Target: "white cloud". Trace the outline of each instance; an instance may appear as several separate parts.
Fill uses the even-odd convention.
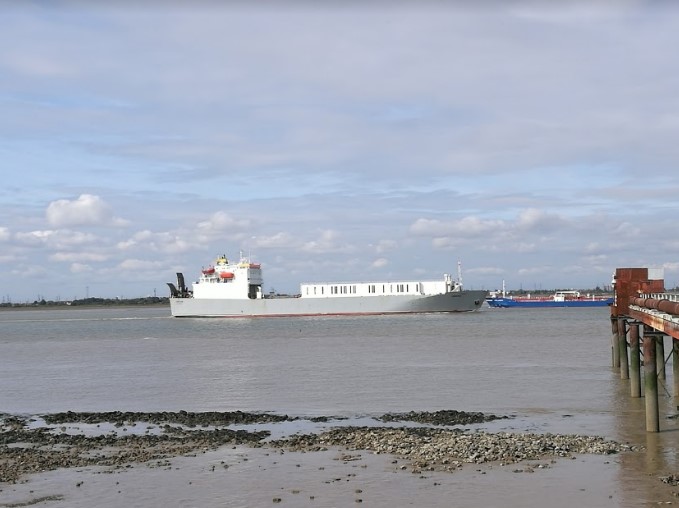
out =
[[[667,262],[662,265],[665,271],[672,273],[676,273],[679,272],[679,262]]]
[[[68,227],[89,225],[100,226],[125,226],[128,222],[122,219],[114,217],[110,206],[102,199],[97,195],[83,194],[74,200],[61,199],[50,203],[47,208],[46,213],[47,222],[52,226],[59,228]]]
[[[535,267],[521,268],[516,272],[521,276],[530,275],[539,275],[543,274],[548,273],[554,269],[549,266],[533,266]]]
[[[374,260],[372,264],[372,267],[377,268],[383,268],[389,264],[389,261],[385,258],[379,258],[375,260]]]
[[[583,250],[587,253],[595,254],[601,251],[603,247],[599,242],[591,242],[585,246]]]
[[[241,232],[250,228],[251,224],[249,220],[243,219],[238,220],[223,211],[217,211],[208,220],[199,222],[197,226],[200,231],[205,234],[215,232]]]
[[[566,221],[558,215],[552,213],[548,213],[542,210],[534,209],[521,210],[516,223],[516,227],[521,230],[528,230],[541,233],[552,233],[564,226]]]
[[[440,220],[426,219],[422,218],[418,218],[410,227],[410,231],[415,234],[420,235],[425,235],[429,236],[434,235],[440,235],[444,228],[444,224]]]
[[[465,271],[465,273],[477,275],[484,275],[499,276],[504,274],[506,272],[502,268],[494,267],[476,267]]]
[[[80,262],[84,261],[97,262],[105,262],[110,258],[110,254],[90,252],[58,252],[49,256],[49,260],[53,262]]]
[[[122,270],[129,271],[148,271],[150,270],[155,271],[166,268],[164,264],[160,261],[152,261],[136,259],[127,259],[118,264],[118,268]]]
[[[637,238],[641,236],[643,232],[642,224],[635,224],[629,221],[625,221],[617,225],[613,231],[616,236],[619,235],[628,239]]]
[[[68,230],[38,230],[26,232],[19,232],[15,234],[15,238],[20,245],[31,246],[33,247],[44,246],[55,249],[68,249],[74,247],[93,244],[99,241],[98,237],[90,233]]]
[[[93,268],[89,265],[81,263],[72,263],[70,267],[70,271],[73,273],[77,274],[84,273],[88,273],[93,271]]]
[[[11,235],[9,228],[5,227],[0,227],[0,241],[7,241],[10,239]]]
[[[187,240],[183,239],[176,234],[168,232],[155,233],[148,230],[144,230],[136,233],[128,239],[121,241],[116,244],[117,248],[124,251],[137,250],[148,250],[156,252],[175,253],[187,252],[195,248],[194,244]]]
[[[477,217],[470,216],[462,219],[456,224],[453,230],[453,234],[469,237],[477,237],[491,233],[493,233],[505,227],[504,221],[492,220],[483,220]]]
[[[468,216],[461,219],[447,222],[435,219],[418,218],[410,227],[410,231],[415,234],[426,236],[436,236],[451,235],[469,238],[481,236],[496,232],[506,227],[506,222],[497,220],[484,220],[474,216]]]
[[[321,231],[317,239],[305,242],[300,249],[304,252],[315,254],[336,253],[348,253],[354,250],[352,246],[345,244],[339,242],[340,234],[335,230],[328,229]]]
[[[431,242],[433,247],[437,249],[452,249],[457,247],[460,242],[454,238],[448,237],[434,237]]]
[[[538,248],[537,243],[523,242],[520,241],[516,242],[507,243],[504,247],[506,247],[505,251],[507,251],[520,254],[525,253],[535,252]]]
[[[382,254],[388,252],[393,251],[398,248],[398,242],[391,240],[382,240],[374,247],[377,254]]]
[[[608,255],[602,254],[597,255],[588,255],[583,257],[582,260],[591,266],[601,265],[607,263],[609,259]]]
[[[290,234],[286,232],[279,232],[269,236],[263,235],[259,235],[251,239],[253,247],[262,248],[268,248],[277,249],[294,247],[297,243],[294,237]]]
[[[37,246],[41,245],[46,244],[49,238],[56,234],[56,232],[48,230],[46,231],[41,231],[19,232],[15,234],[15,238],[17,239],[18,243],[23,245],[30,246]]]

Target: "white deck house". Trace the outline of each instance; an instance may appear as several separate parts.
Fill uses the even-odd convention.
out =
[[[451,291],[461,291],[461,286],[452,280],[450,274],[445,274],[443,280],[435,281],[420,281],[366,282],[326,283],[305,283],[300,285],[300,293],[302,298],[320,298],[353,297],[359,296],[363,297],[387,295],[433,295],[445,293]]]

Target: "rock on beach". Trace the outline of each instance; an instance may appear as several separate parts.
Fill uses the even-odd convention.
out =
[[[349,450],[364,450],[397,456],[410,461],[413,470],[423,469],[445,471],[452,471],[466,464],[494,463],[507,464],[528,460],[537,460],[549,457],[569,457],[575,454],[609,454],[631,449],[630,447],[597,437],[572,435],[469,432],[453,429],[402,427],[404,428],[345,427],[333,429],[325,433],[294,436],[280,440],[269,442],[269,446],[295,451],[313,451],[339,447]]]

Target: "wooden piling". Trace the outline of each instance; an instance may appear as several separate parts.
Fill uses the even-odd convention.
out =
[[[627,322],[623,318],[619,318],[618,323],[619,360],[620,374],[620,378],[624,380],[629,379],[628,349],[627,344]]]
[[[646,430],[649,432],[659,432],[659,416],[658,393],[656,350],[656,342],[655,337],[650,327],[644,326],[643,348],[644,362],[645,405],[646,421]]]
[[[629,333],[630,337],[630,389],[630,394],[632,398],[641,398],[641,370],[640,351],[639,328],[639,324],[634,322],[630,324],[630,329]]]
[[[620,364],[619,348],[618,331],[618,317],[611,317],[612,337],[611,336],[612,350],[612,368],[619,368]]]

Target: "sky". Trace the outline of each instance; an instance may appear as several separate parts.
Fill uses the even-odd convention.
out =
[[[608,286],[616,267],[663,267],[667,288],[679,284],[679,228],[676,223],[679,193],[679,8],[666,1],[588,2],[464,1],[386,2],[174,2],[144,2],[2,1],[0,7],[0,296],[3,302],[170,295],[166,284],[182,271],[190,282],[221,253],[235,260],[241,253],[262,264],[266,291],[297,293],[301,282],[428,280],[456,273],[459,261],[467,289],[522,289],[591,288]]]

